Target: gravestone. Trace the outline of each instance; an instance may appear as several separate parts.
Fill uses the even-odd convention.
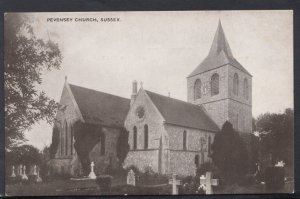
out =
[[[135,186],[136,184],[136,180],[134,171],[132,169],[128,172],[127,179],[127,183],[128,185],[132,185]]]
[[[88,177],[91,179],[96,179],[96,176],[94,171],[94,167],[95,165],[93,161],[91,163],[91,169],[90,173]]]
[[[18,171],[18,176],[22,177],[23,173],[23,168],[22,163],[20,166],[19,164]]]
[[[172,177],[172,179],[169,179],[169,184],[173,185],[172,186],[172,195],[178,195],[178,187],[181,183],[181,181],[176,179],[176,174],[173,174]]]
[[[24,164],[23,168],[22,179],[23,180],[27,181],[28,180],[28,176],[26,174],[26,167]]]
[[[33,175],[37,175],[37,167],[38,166],[34,165],[33,170]]]
[[[286,164],[282,161],[280,161],[274,166],[277,167],[284,167],[285,165]]]
[[[213,194],[212,186],[217,186],[218,184],[218,179],[212,179],[211,172],[206,172],[206,176],[202,175],[200,178],[200,187],[205,190],[205,193],[208,194]]]
[[[39,168],[36,172],[37,174],[36,182],[38,183],[42,182],[42,180],[39,174],[40,170]],[[35,166],[35,168],[36,168],[36,167]]]
[[[17,177],[16,176],[15,172],[15,168],[16,167],[12,166],[12,173],[10,177],[13,178]]]

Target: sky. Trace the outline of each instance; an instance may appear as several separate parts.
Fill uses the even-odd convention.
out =
[[[208,54],[219,20],[221,21],[225,34],[234,56],[253,76],[252,101],[252,109],[254,117],[266,112],[283,112],[284,108],[293,107],[293,11],[273,11],[196,11],[130,12],[44,13],[29,13],[33,18],[33,27],[37,36],[45,40],[50,39],[58,43],[63,55],[63,61],[60,70],[48,71],[43,74],[43,83],[37,87],[45,91],[47,95],[59,102],[66,76],[69,83],[124,97],[130,98],[132,81],[142,82],[145,89],[165,95],[170,92],[171,97],[187,101],[187,86],[186,78]],[[52,133],[52,127],[43,120],[24,133],[29,143],[41,149],[51,143]],[[73,18],[72,22],[50,22],[49,18]],[[97,18],[99,22],[75,22],[75,18]],[[119,18],[120,22],[100,22],[101,18],[108,17]]]

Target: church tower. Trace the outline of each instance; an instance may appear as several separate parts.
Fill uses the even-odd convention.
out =
[[[188,102],[198,105],[202,105],[211,117],[218,125],[220,129],[226,120],[232,123],[234,128],[241,133],[248,133],[252,132],[252,75],[234,58],[226,38],[220,20],[208,55],[187,78]]]

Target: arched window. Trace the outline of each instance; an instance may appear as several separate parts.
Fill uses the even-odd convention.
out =
[[[187,150],[187,133],[185,130],[183,133],[183,150]]]
[[[74,136],[74,130],[73,125],[70,125],[71,131],[71,155],[73,155],[74,151],[74,142],[73,144]]]
[[[239,81],[237,73],[234,74],[233,83],[233,93],[238,96],[239,88]]]
[[[209,135],[208,140],[208,156],[211,156],[211,138]]]
[[[144,127],[144,149],[148,149],[148,126],[147,123]]]
[[[201,88],[202,84],[200,79],[198,79],[195,81],[194,88],[194,97],[195,101],[196,99],[200,99],[201,97]]]
[[[137,149],[137,128],[138,127],[134,126],[133,131],[133,148],[134,150]]]
[[[244,82],[243,91],[243,95],[247,100],[249,97],[249,88],[248,81],[245,77]]]
[[[64,148],[65,147],[64,155],[68,155],[68,125],[66,121],[65,123],[65,127],[64,136],[65,140],[63,141],[65,141],[64,146],[65,144]]]
[[[105,144],[106,146],[106,137],[104,131],[101,135],[101,139],[100,137],[101,141],[100,139],[101,145],[101,149],[100,153],[101,155],[105,155],[105,150],[106,148]]]
[[[62,157],[63,153],[63,139],[64,129],[63,125],[61,125],[60,132],[60,154]]]
[[[219,94],[219,75],[216,73],[212,75],[211,80],[211,94],[212,96],[215,95]]]
[[[239,114],[237,112],[236,119],[236,129],[238,132],[239,128]]]

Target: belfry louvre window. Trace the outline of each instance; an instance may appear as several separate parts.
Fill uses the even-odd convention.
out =
[[[195,81],[194,88],[194,97],[195,101],[196,99],[200,99],[201,97],[201,88],[202,84],[200,79],[198,79]]]
[[[183,150],[187,150],[187,133],[185,130],[183,133]]]
[[[134,150],[137,149],[137,128],[138,127],[134,126],[133,131],[133,148]]]
[[[248,81],[245,77],[244,81],[243,90],[243,94],[244,98],[248,99],[249,97],[249,88]]]
[[[219,75],[216,73],[212,75],[211,80],[211,94],[212,96],[215,95],[219,94]]]
[[[239,88],[239,79],[237,73],[234,74],[233,83],[233,93],[238,96]]]
[[[148,149],[148,126],[147,123],[144,127],[144,149]]]

